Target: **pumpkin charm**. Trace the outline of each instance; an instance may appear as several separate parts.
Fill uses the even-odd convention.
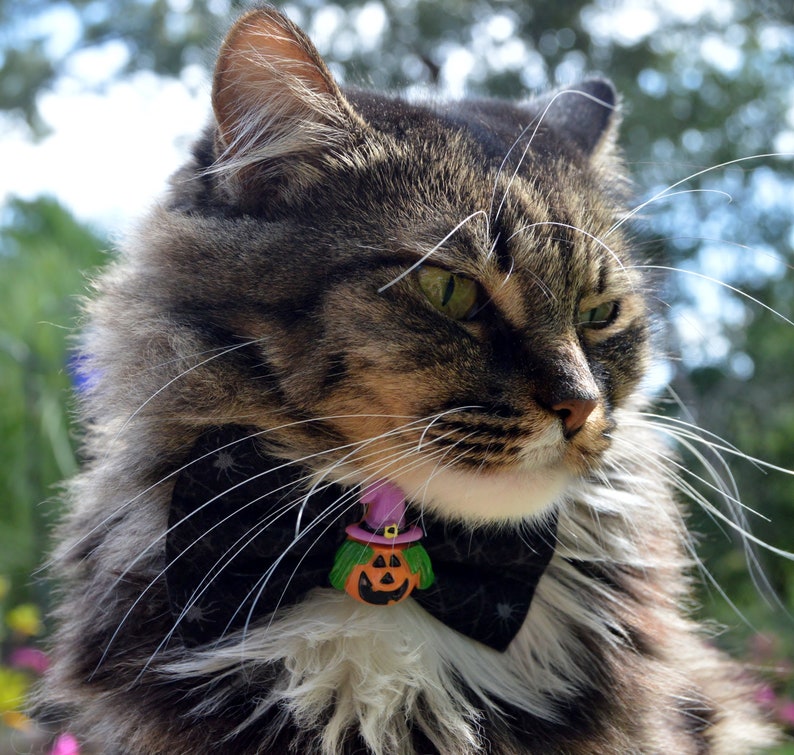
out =
[[[432,584],[434,577],[429,557],[422,545],[393,546],[368,545],[349,538],[338,550],[330,578],[332,584],[360,602],[381,606],[399,603],[410,595],[415,588],[424,589]]]
[[[396,604],[407,598],[415,588],[424,589],[433,584],[434,576],[429,556],[423,546],[416,541],[424,534],[418,526],[405,528],[404,511],[404,495],[400,489],[386,481],[368,486],[360,500],[367,508],[364,520],[346,528],[348,538],[337,551],[329,579],[333,586],[346,592],[359,602],[380,606]]]

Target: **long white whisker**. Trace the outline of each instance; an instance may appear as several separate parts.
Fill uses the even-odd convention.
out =
[[[794,326],[794,322],[770,306],[753,296],[719,279],[691,270],[686,269],[660,265],[634,265],[633,268],[638,269],[653,269],[686,274],[716,284],[733,292],[745,298],[779,318],[788,324]]]
[[[192,465],[197,463],[221,451],[254,437],[263,437],[268,434],[303,425],[332,420],[357,418],[412,419],[412,424],[420,423],[424,420],[401,415],[377,414],[353,414],[351,415],[330,415],[293,421],[261,430],[257,430],[244,437],[238,438],[220,447],[207,452],[201,456],[188,462],[173,470],[132,497],[120,504],[109,514],[66,550],[66,554],[78,547],[93,534],[101,529],[126,508],[132,505],[160,485],[177,476]],[[339,448],[332,448],[292,460],[291,463],[298,464],[309,460],[348,447],[346,445]],[[41,568],[50,568],[54,565],[54,561],[50,560]]]
[[[739,534],[742,539],[751,542],[769,552],[788,560],[794,560],[794,554],[767,543],[754,535],[721,511],[704,497],[697,493],[696,499],[704,509]],[[721,495],[727,496],[730,501],[731,496],[679,464],[675,464],[680,470],[695,477],[705,484],[719,491]],[[675,484],[688,484],[684,481],[677,477],[668,473],[668,477]],[[744,506],[739,500],[732,501]]]
[[[738,499],[738,492],[725,460],[716,452],[716,457],[724,469],[730,482],[729,486],[709,461],[678,434],[678,428],[661,428],[654,422],[655,429],[667,433],[691,453],[706,470],[717,485],[712,484],[692,471],[668,458],[667,462],[680,471],[718,492],[726,502],[735,520],[726,517],[692,485],[671,470],[658,458],[652,454],[639,453],[642,458],[686,497],[701,507],[704,512],[724,534],[728,536],[721,522],[732,523],[732,528],[737,531],[741,540],[750,573],[757,590],[769,605],[782,610],[788,615],[788,611],[776,593],[760,563],[754,544],[759,544],[769,550],[766,544],[751,536],[747,522],[742,509],[758,514]],[[699,557],[692,543],[687,540],[686,545],[691,557],[702,573],[736,614],[750,627],[750,622],[732,601]],[[612,438],[627,446],[627,442],[620,438]],[[638,449],[631,447],[633,455],[638,453]],[[694,441],[703,442],[701,438],[695,436]]]
[[[249,477],[231,486],[224,491],[217,494],[176,523],[168,528],[142,550],[115,580],[108,589],[108,594],[119,581],[120,582],[145,555],[177,527],[200,512],[205,508],[236,489],[266,475],[298,463],[294,461],[287,461]],[[148,592],[163,576],[168,566],[153,579],[135,600],[122,618],[108,642],[97,665],[97,668],[102,664],[109,650],[126,621],[143,598]],[[322,455],[327,452],[311,454],[303,458],[303,462],[312,457]],[[363,442],[357,442],[340,447],[359,446]],[[180,557],[189,549],[186,549],[176,557]],[[370,442],[368,438],[364,443]]]
[[[642,412],[642,416],[654,420],[654,426],[658,428],[661,423],[670,423],[677,426],[670,429],[676,432],[681,432],[687,437],[704,443],[714,450],[728,453],[744,460],[760,468],[762,467],[767,469],[789,475],[794,475],[794,469],[779,466],[747,454],[731,444],[727,444],[720,436],[686,421],[673,417],[646,412]],[[701,437],[705,435],[714,438],[717,442],[707,440]]]
[[[672,191],[668,189],[656,195],[638,207],[629,211],[628,216],[621,216],[620,220],[609,229],[605,235],[606,237],[610,235],[635,214],[639,213],[643,208],[657,201],[674,197],[692,194],[715,194],[723,197],[727,199],[729,203],[733,201],[733,197],[729,192],[719,189],[702,189],[688,189],[676,191]]]
[[[182,620],[201,597],[211,586],[213,579],[235,559],[252,542],[263,533],[276,521],[298,506],[297,498],[269,513],[255,528],[242,535],[234,542],[230,544],[213,565],[209,566],[205,575],[196,587],[175,621],[170,631],[153,652],[141,672],[146,670],[156,655],[174,634]],[[302,481],[310,478],[312,473],[308,473],[301,478],[291,481],[249,501],[217,522],[204,532],[203,538],[241,512],[257,503],[268,495],[299,486]],[[138,599],[163,577],[169,568],[195,545],[200,541],[196,540],[192,544],[183,549],[150,583]],[[290,549],[288,548],[268,569],[260,580],[264,580],[258,594],[264,589],[270,576]],[[182,524],[194,514],[238,486],[233,486],[181,519],[172,529]],[[235,612],[217,642],[220,642],[236,616]],[[305,501],[316,491],[316,485],[300,498]],[[356,491],[345,491],[339,500],[354,496]],[[243,601],[247,600],[257,588],[256,584]],[[408,441],[402,444],[412,449],[414,442]],[[241,484],[246,484],[260,475],[245,479]],[[293,539],[293,545],[301,538],[302,534]],[[335,483],[331,481],[322,486],[326,488]],[[271,468],[265,474],[276,470]],[[129,611],[121,623],[128,617]]]
[[[422,448],[425,436],[435,423],[440,420],[445,416],[452,413],[482,408],[480,405],[469,405],[467,406],[456,407],[437,414],[433,418],[427,425],[421,434],[417,446],[417,450],[421,450]]]
[[[542,112],[535,120],[533,130],[505,189],[494,219],[494,223],[498,220],[510,190],[539,129],[550,109],[557,99],[566,95],[574,95],[584,97],[592,101],[612,109],[612,105],[582,90],[566,89],[554,94],[547,104]],[[503,160],[498,173],[501,173],[509,155],[513,148],[533,124],[531,122],[522,132],[513,144]],[[492,210],[494,197],[492,197],[490,210]],[[496,181],[493,188],[495,197]]]
[[[182,619],[201,596],[210,587],[212,574],[225,568],[251,542],[263,532],[275,521],[297,505],[297,501],[280,507],[276,512],[271,512],[257,527],[253,534],[249,536],[244,535],[230,545],[225,552],[208,571],[206,575],[196,588],[188,602],[183,608],[181,613],[168,635],[155,650],[147,663],[147,667],[164,644],[173,634]],[[170,532],[216,500],[237,488],[257,478],[286,466],[293,465],[298,462],[288,462],[259,474],[252,476],[217,495],[183,518],[159,537],[158,541],[164,537]],[[130,614],[137,604],[158,580],[162,578],[169,567],[186,553],[193,546],[188,546],[179,553],[174,560],[157,575],[141,593],[121,621],[106,648],[106,653],[115,637]],[[416,423],[423,420],[413,420],[413,421],[395,429],[362,441],[348,445],[355,447],[347,456],[358,451],[362,447],[388,436],[411,431]],[[226,522],[241,511],[260,501],[265,496],[259,496],[228,515],[208,529],[205,533],[205,536]],[[406,457],[415,452],[415,441],[407,441],[401,444],[409,451],[394,450],[393,456],[397,457],[402,456]],[[376,451],[369,455],[377,456],[376,461],[368,465],[361,467],[360,472],[366,470],[368,466],[374,466],[381,467],[386,460],[380,458]],[[279,558],[263,577],[264,581],[259,592],[266,586],[268,575],[281,563]],[[286,484],[269,493],[278,492],[287,488],[300,484],[300,479]],[[302,498],[305,503],[318,487],[318,482],[315,482],[311,489]],[[299,528],[297,524],[295,542],[304,534],[299,532]],[[365,454],[358,457],[359,463],[369,456]],[[347,491],[341,500],[354,494]],[[242,543],[236,551],[232,551],[238,543]],[[336,482],[330,481],[323,486],[326,487]],[[309,473],[302,479],[309,479]],[[343,463],[342,460],[333,466]],[[99,663],[104,659],[105,653]]]
[[[623,272],[627,274],[627,269],[615,251],[601,239],[593,234],[577,226],[556,221],[540,221],[522,227],[518,229],[507,239],[510,240],[519,234],[537,227],[546,226],[554,226],[568,229],[582,234],[596,243],[613,257]]]
[[[257,603],[266,587],[270,577],[281,561],[289,552],[291,545],[274,561],[272,566],[258,581],[259,584],[254,586],[246,596],[243,602],[247,601],[253,594],[256,590],[256,595],[253,600],[247,616],[243,630],[243,635],[245,636],[253,619]],[[300,567],[303,561],[307,556],[313,544],[319,541],[331,527],[334,522],[329,522],[316,537],[314,543],[307,548],[306,553],[300,558],[288,580],[287,585]],[[300,531],[293,540],[293,545],[300,539],[307,536],[313,528],[317,526],[319,520],[315,520],[309,524],[306,528]],[[377,470],[367,480],[367,482],[377,479],[381,474],[379,470],[382,468],[382,460],[378,460],[369,466],[373,467]],[[410,469],[413,465],[418,464],[425,463],[428,457],[423,457],[422,459],[416,460],[411,464],[403,468],[403,471]],[[346,493],[337,502],[333,508],[342,508],[344,499],[350,496]],[[398,457],[410,458],[412,454],[410,450],[406,453],[394,454]],[[286,585],[277,604],[278,607],[286,594]],[[350,491],[348,491],[351,497],[354,494]],[[439,436],[439,440],[446,436]],[[441,448],[438,452],[445,452]],[[241,651],[244,646],[244,642],[241,646]],[[346,503],[343,507],[347,508]],[[236,611],[233,617],[237,615]],[[307,496],[311,495],[311,491]],[[273,618],[271,615],[271,623]],[[329,485],[333,483],[326,483]]]
[[[693,173],[667,187],[622,216],[621,219],[614,224],[605,235],[609,236],[643,209],[654,202],[663,197],[670,194],[676,188],[693,179],[729,166],[753,160],[757,160],[776,157],[784,157],[791,156],[792,153],[786,152],[780,152],[776,153],[768,153],[743,157],[723,162],[709,167]]]
[[[428,259],[451,238],[467,223],[476,217],[481,215],[487,218],[487,216],[482,210],[478,210],[469,215],[461,221],[440,241],[431,249],[390,282],[377,289],[377,293],[380,294],[406,277],[414,270],[421,266]]]
[[[211,585],[214,578],[240,554],[253,540],[257,536],[273,523],[288,513],[295,503],[290,502],[270,511],[263,521],[258,524],[255,536],[249,537],[250,532],[243,534],[223,552],[214,563],[208,567],[204,575],[177,617],[171,629],[160,642],[142,668],[139,676],[146,671],[158,653],[170,640],[177,630],[180,623]],[[265,498],[266,494],[253,499],[214,524],[201,535],[205,537],[241,512]],[[149,588],[163,577],[168,569],[195,545],[200,541],[197,539],[178,554],[150,583]],[[292,487],[296,484],[291,482],[281,486],[267,493],[277,493]],[[230,556],[232,549],[242,542],[242,546]]]
[[[215,360],[239,349],[244,348],[263,341],[265,339],[253,339],[230,347],[203,360],[193,365],[172,378],[159,388],[151,395],[136,409],[131,413],[111,440],[105,453],[105,460],[109,456],[110,450],[123,432],[140,412],[160,394],[186,375],[199,368]]]
[[[258,536],[263,532],[275,521],[292,509],[298,507],[298,498],[274,511],[269,513],[267,517],[259,523],[253,535],[246,533],[233,543],[229,547],[208,570],[206,575],[199,584],[178,618],[173,629],[172,634],[183,617],[209,587],[211,583],[210,575],[221,571]],[[263,495],[244,505],[221,520],[204,533],[204,537],[241,511],[261,500]],[[289,487],[298,487],[302,481],[310,479],[312,473],[308,473],[302,477],[268,493],[270,494],[279,492]],[[308,492],[299,496],[305,503],[317,489],[316,483]],[[302,535],[296,525],[296,533],[293,544],[299,540]],[[407,447],[413,447],[413,441],[407,441],[403,445]],[[345,491],[343,497],[354,495],[352,491]],[[232,549],[241,542],[243,544],[232,554]],[[332,481],[325,483],[324,488],[336,483]],[[181,558],[182,552],[176,558]],[[299,510],[302,512],[303,504]]]

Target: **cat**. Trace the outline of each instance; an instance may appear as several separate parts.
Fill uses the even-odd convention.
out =
[[[600,77],[526,101],[415,102],[362,89],[340,89],[307,36],[276,9],[263,5],[241,15],[221,46],[212,83],[213,118],[162,202],[151,211],[95,286],[81,346],[85,470],[71,485],[53,568],[61,585],[51,666],[40,692],[40,709],[101,752],[128,755],[290,753],[617,755],[751,753],[771,745],[777,736],[754,702],[755,682],[689,618],[691,552],[669,450],[643,415],[649,402],[644,380],[655,361],[652,285],[637,262],[626,223],[630,189],[618,148],[619,104],[613,85]]]

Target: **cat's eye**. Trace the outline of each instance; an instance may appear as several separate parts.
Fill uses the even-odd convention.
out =
[[[605,302],[595,307],[582,310],[579,312],[577,324],[581,327],[596,329],[606,328],[616,320],[619,313],[619,303],[612,301],[610,302]]]
[[[430,303],[441,312],[454,320],[462,320],[470,318],[476,312],[479,295],[478,284],[473,280],[465,276],[453,273],[440,267],[422,265],[417,272],[417,276],[420,288]]]

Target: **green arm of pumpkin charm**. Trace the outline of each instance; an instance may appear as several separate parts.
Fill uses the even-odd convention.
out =
[[[368,562],[372,556],[374,552],[369,546],[349,538],[339,548],[335,554],[334,563],[329,575],[330,583],[337,589],[344,591],[347,578],[354,567]]]
[[[420,573],[419,589],[425,589],[429,587],[433,584],[435,577],[429,555],[421,544],[416,544],[406,548],[403,553],[404,558],[408,564],[411,571]]]

